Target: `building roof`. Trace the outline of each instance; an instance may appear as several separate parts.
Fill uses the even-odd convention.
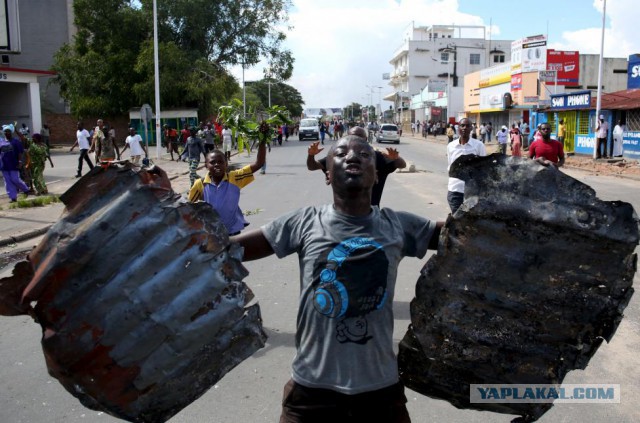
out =
[[[601,109],[610,110],[633,109],[640,108],[640,89],[632,89],[628,90],[624,90],[611,93],[602,94],[601,105]]]
[[[30,74],[34,74],[37,76],[52,76],[57,74],[56,72],[47,70],[39,70],[29,69],[10,67],[0,67],[0,72],[16,72]]]

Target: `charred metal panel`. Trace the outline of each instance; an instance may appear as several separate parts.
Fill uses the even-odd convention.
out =
[[[584,369],[602,341],[611,339],[633,292],[632,283],[636,268],[635,250],[639,237],[637,217],[631,205],[623,202],[607,202],[597,199],[591,188],[551,167],[544,167],[533,161],[494,155],[482,158],[463,156],[452,165],[451,175],[466,180],[465,202],[453,217],[449,217],[441,234],[438,251],[424,266],[416,288],[416,296],[411,303],[411,326],[400,345],[399,362],[402,379],[409,388],[428,396],[447,400],[455,406],[520,415],[529,422],[539,418],[553,404],[470,404],[470,384],[559,384],[571,369]]]
[[[134,422],[164,422],[199,397],[230,370],[265,344],[258,304],[250,304],[254,295],[241,279],[248,274],[241,264],[241,249],[236,245],[230,246],[226,229],[212,208],[206,203],[188,204],[173,192],[165,173],[159,169],[145,171],[126,163],[102,169],[97,167],[61,196],[67,210],[60,221],[53,226],[29,258],[35,272],[22,271],[30,280],[18,304],[3,306],[13,314],[17,311],[30,312],[43,327],[42,344],[49,372],[86,406]],[[9,285],[13,291],[21,287],[20,275],[15,275]],[[2,298],[5,304],[17,296],[11,293]]]

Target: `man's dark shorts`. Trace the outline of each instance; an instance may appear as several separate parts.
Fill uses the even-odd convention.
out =
[[[379,390],[353,395],[349,395],[326,389],[308,388],[290,380],[284,387],[282,415],[279,423],[331,423],[374,422],[397,423],[411,423],[406,406],[407,399],[404,393],[404,386],[399,382],[391,386]]]

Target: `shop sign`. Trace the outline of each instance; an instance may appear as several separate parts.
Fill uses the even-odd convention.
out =
[[[578,93],[567,94],[551,95],[551,105],[550,103],[552,109],[582,109],[589,108],[591,104],[591,91],[576,92]]]

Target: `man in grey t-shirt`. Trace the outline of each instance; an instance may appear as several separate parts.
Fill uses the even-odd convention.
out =
[[[292,366],[292,380],[286,385],[281,422],[330,421],[368,421],[402,422],[409,421],[403,387],[399,381],[392,337],[393,325],[392,305],[398,265],[404,256],[423,258],[429,248],[435,249],[441,225],[412,214],[371,206],[371,191],[376,179],[375,151],[362,137],[351,135],[339,140],[327,156],[328,173],[334,196],[334,204],[318,207],[308,207],[283,216],[257,230],[250,231],[232,238],[244,247],[244,260],[258,259],[275,253],[279,258],[297,252],[299,256],[301,296],[297,320],[296,343],[297,353]]]

